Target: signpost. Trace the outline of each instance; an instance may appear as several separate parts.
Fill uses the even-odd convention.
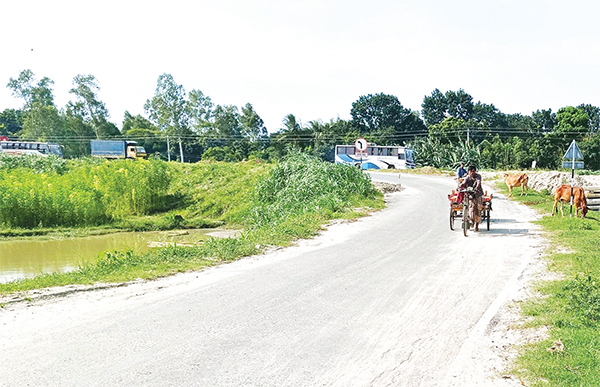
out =
[[[575,140],[573,140],[562,159],[570,160],[562,163],[563,168],[568,168],[570,165],[572,170],[571,181],[571,188],[570,211],[570,216],[572,216],[573,196],[574,172],[575,169],[581,169],[585,166],[583,161],[575,161],[578,160],[583,160],[583,156]]]
[[[362,138],[358,138],[354,143],[357,153],[360,157],[360,166],[362,170],[362,155],[365,154],[366,156],[366,151],[368,148],[368,143],[366,139]]]

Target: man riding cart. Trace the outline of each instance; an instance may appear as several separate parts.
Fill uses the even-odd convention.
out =
[[[475,231],[479,231],[479,224],[481,221],[481,211],[483,208],[483,198],[484,192],[483,192],[481,175],[477,173],[477,168],[473,165],[471,165],[459,186],[460,189],[468,189],[470,186],[472,191],[469,195],[470,202],[468,215],[469,219],[474,225]]]

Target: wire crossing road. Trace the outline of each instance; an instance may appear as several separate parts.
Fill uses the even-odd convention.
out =
[[[403,175],[399,178],[406,190],[389,195],[387,208],[357,221],[332,225],[314,240],[302,241],[296,246],[195,273],[188,273],[161,280],[77,293],[0,308],[0,386],[395,386],[484,385],[489,381],[470,359],[489,323],[526,264],[539,254],[540,242],[536,229],[528,221],[536,217],[531,211],[501,197],[494,197],[491,230],[463,236],[460,230],[450,232],[448,194],[455,184],[451,178]],[[399,181],[398,174],[373,174],[375,180]]]

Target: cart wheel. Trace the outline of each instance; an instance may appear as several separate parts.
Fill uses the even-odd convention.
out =
[[[454,230],[454,226],[455,214],[454,210],[451,207],[450,210],[450,219],[449,217],[450,225],[450,229],[453,230]]]
[[[463,220],[462,225],[464,236],[467,236],[467,234],[469,227],[469,206],[468,199],[464,201],[463,208]]]
[[[489,232],[490,228],[490,211],[489,208],[486,212],[487,224],[487,229]]]

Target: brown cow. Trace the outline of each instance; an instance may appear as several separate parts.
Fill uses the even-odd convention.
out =
[[[585,217],[588,211],[587,202],[583,188],[579,187],[573,187],[573,202],[576,208],[576,216],[577,218],[581,209],[582,218]],[[571,185],[560,185],[556,190],[555,199],[552,212],[552,216],[554,216],[558,202],[560,201],[560,210],[563,217],[564,217],[563,206],[563,202],[570,202],[571,198]]]
[[[512,192],[513,188],[517,186],[521,186],[522,190],[521,195],[527,195],[526,191],[528,187],[528,175],[524,173],[520,174],[510,175],[507,173],[505,173],[504,176],[505,181],[509,190],[509,195],[507,196],[512,196]]]

